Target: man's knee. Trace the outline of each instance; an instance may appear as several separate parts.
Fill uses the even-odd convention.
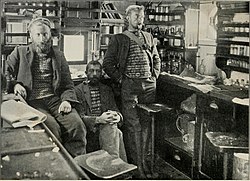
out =
[[[52,116],[48,116],[45,122],[45,124],[54,135],[60,142],[62,141],[61,136],[61,128],[60,126],[57,122]]]
[[[69,118],[71,121],[71,127],[74,129],[80,129],[78,128],[85,130],[86,133],[86,127],[84,123],[77,112],[73,109],[69,116],[71,117]]]

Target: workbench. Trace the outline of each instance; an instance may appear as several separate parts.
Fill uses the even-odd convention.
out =
[[[248,139],[248,106],[236,104],[232,101],[234,97],[243,98],[248,98],[248,91],[230,86],[220,85],[215,85],[217,88],[207,93],[202,92],[196,88],[188,85],[192,82],[168,75],[160,75],[160,76],[157,82],[157,102],[159,103],[166,104],[176,110],[180,110],[181,102],[185,100],[193,94],[196,94],[196,105],[195,122],[194,145],[194,149],[190,151],[182,141],[180,132],[175,132],[176,128],[175,121],[177,116],[173,115],[162,115],[158,117],[156,128],[156,137],[159,139],[156,141],[158,152],[166,158],[163,158],[172,164],[181,171],[193,179],[221,179],[226,178],[230,179],[232,176],[232,170],[230,169],[225,173],[222,172],[228,168],[220,168],[225,166],[218,165],[214,166],[207,161],[208,157],[207,157],[209,150],[204,143],[206,138],[205,133],[209,131],[216,132],[235,133],[245,135]],[[248,150],[248,147],[244,147],[241,151]],[[175,136],[179,134],[179,138]]]

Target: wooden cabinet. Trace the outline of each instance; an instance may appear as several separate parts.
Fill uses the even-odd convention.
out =
[[[218,21],[217,38],[216,61],[216,65],[220,68],[225,71],[228,77],[230,77],[232,71],[238,71],[246,73],[250,72],[249,71],[249,2],[228,2],[225,1],[221,2],[217,2],[218,10]]]
[[[196,61],[196,57],[198,37],[198,15],[199,7],[198,3],[186,3],[166,2],[137,3],[146,6],[145,30],[151,33],[156,41],[159,54],[162,61],[161,66],[161,70],[169,73],[176,74],[180,74],[184,67],[187,62],[191,64],[195,67]]]

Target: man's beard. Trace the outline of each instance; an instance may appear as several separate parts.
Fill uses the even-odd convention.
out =
[[[46,54],[50,52],[52,45],[52,39],[50,39],[46,42],[40,43],[35,43],[35,44],[37,48],[38,54],[40,52],[41,53],[45,53]]]
[[[134,29],[139,31],[142,30],[142,26],[144,26],[142,24],[138,24],[133,26]]]
[[[95,86],[96,84],[97,86],[99,82],[99,78],[95,77],[94,77],[90,79],[89,80],[89,84]]]
[[[137,27],[138,30],[142,30],[143,25],[142,24],[138,24]]]

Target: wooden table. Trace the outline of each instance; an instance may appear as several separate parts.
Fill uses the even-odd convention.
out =
[[[51,180],[66,180],[89,179],[85,172],[77,165],[73,159],[58,140],[56,138],[47,127],[45,124],[40,124],[35,127],[33,131],[26,127],[18,128],[13,128],[8,126],[1,129],[1,141],[2,145],[1,150],[1,166],[1,179],[13,180],[20,179],[33,179],[38,180],[42,179]]]

